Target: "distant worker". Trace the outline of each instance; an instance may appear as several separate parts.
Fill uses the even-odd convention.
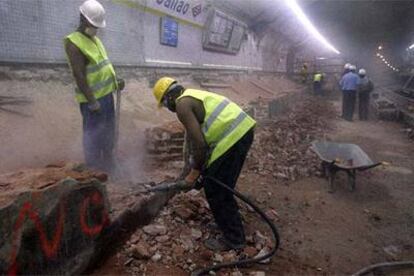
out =
[[[359,107],[359,119],[362,120],[368,120],[369,111],[369,107],[370,93],[372,91],[374,87],[372,82],[366,75],[366,70],[364,69],[360,69],[358,73],[359,77],[357,89],[358,93]]]
[[[322,86],[324,75],[324,74],[320,72],[316,72],[313,79],[313,86],[314,94],[317,95],[322,95]]]
[[[301,69],[301,73],[300,71],[302,79],[301,81],[302,83],[306,83],[308,78],[309,73],[308,72],[308,65],[305,63],[304,63]]]
[[[64,44],[68,62],[73,74],[77,86],[76,91],[76,100],[80,104],[80,108],[83,119],[83,141],[85,161],[87,165],[99,169],[109,172],[113,169],[113,154],[114,142],[115,120],[113,92],[124,88],[124,81],[117,78],[113,67],[108,57],[105,49],[101,41],[96,35],[99,28],[104,28],[106,24],[104,17],[105,11],[102,5],[95,0],[87,0],[80,7],[80,24],[77,30],[64,38]]]
[[[223,188],[207,177],[212,177],[221,181],[230,187],[234,189],[246,157],[254,138],[254,129],[256,122],[237,105],[221,95],[205,91],[185,88],[169,77],[163,77],[158,80],[152,90],[159,107],[164,107],[175,113],[185,129],[192,153],[192,159],[191,170],[185,178],[184,183],[190,189],[196,187],[196,182],[204,188],[205,194],[216,223],[224,235],[206,240],[205,246],[211,250],[219,251],[245,248],[245,234],[238,206],[233,194]]]
[[[343,76],[349,72],[350,72],[351,63],[350,65],[350,63],[346,63],[344,66],[344,70],[342,74],[342,76]]]
[[[351,71],[347,73],[341,78],[339,85],[340,84],[343,95],[342,106],[342,117],[348,121],[352,121],[355,105],[356,97],[356,93],[359,77],[356,73],[356,66],[351,65],[349,70]]]

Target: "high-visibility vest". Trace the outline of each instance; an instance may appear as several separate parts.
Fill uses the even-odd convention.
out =
[[[101,98],[115,91],[117,87],[116,75],[113,67],[108,57],[105,49],[100,39],[95,36],[94,38],[90,38],[80,32],[73,32],[64,39],[65,46],[68,40],[78,47],[81,52],[82,52],[89,62],[86,68],[86,77],[88,86],[90,87],[96,99]],[[84,94],[77,88],[75,89],[76,95],[76,100],[80,103],[86,103],[87,100]]]
[[[184,97],[192,97],[201,101],[203,104],[205,111],[205,117],[201,128],[206,142],[210,149],[210,154],[207,163],[207,168],[216,160],[225,153],[247,133],[251,129],[256,125],[256,121],[243,111],[240,107],[223,96],[213,93],[205,91],[193,89],[186,89],[182,95],[176,100],[178,100]]]
[[[314,77],[314,82],[320,82],[322,78],[322,74],[315,74]]]

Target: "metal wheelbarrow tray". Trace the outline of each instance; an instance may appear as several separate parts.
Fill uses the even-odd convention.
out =
[[[374,163],[369,157],[359,146],[354,144],[314,141],[311,146],[311,148],[318,156],[322,161],[321,165],[324,176],[328,178],[329,184],[330,192],[334,192],[335,188],[334,185],[334,181],[336,173],[341,170],[346,172],[348,176],[348,181],[351,191],[355,191],[356,179],[356,171],[363,171],[380,165],[383,163],[381,162]]]

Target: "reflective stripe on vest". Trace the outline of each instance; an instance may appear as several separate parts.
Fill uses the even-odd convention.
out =
[[[205,140],[209,147],[211,153],[207,162],[207,168],[216,160],[225,153],[251,129],[256,123],[253,119],[238,106],[221,95],[205,91],[192,89],[187,89],[178,99],[189,96],[202,101],[205,111],[205,115],[204,122],[201,127]]]
[[[103,61],[98,64],[94,65],[90,66],[92,65],[87,66],[87,73],[93,73],[99,70],[109,64],[110,64],[110,63],[109,59],[107,59]]]
[[[204,133],[207,133],[209,129],[212,124],[217,118],[219,115],[230,102],[226,99],[224,99],[214,110],[211,114],[207,120],[203,125],[203,129],[202,127]]]
[[[95,85],[90,87],[91,91],[95,93],[96,92],[106,87],[107,86],[112,85],[113,81],[113,79],[111,78],[106,80],[105,80],[96,84]],[[81,93],[79,89],[77,88],[75,89],[77,93]]]
[[[117,83],[114,69],[109,59],[108,59],[106,51],[101,41],[96,36],[92,39],[79,32],[75,32],[65,37],[64,43],[71,41],[81,51],[88,61],[88,64],[86,68],[86,77],[87,83],[97,100],[111,93],[117,89]],[[75,89],[76,95],[76,100],[80,103],[86,103],[87,100],[84,94],[77,88]]]

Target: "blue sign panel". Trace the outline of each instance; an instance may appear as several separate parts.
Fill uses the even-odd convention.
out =
[[[161,44],[176,47],[178,43],[178,22],[170,17],[162,17],[161,19],[160,42]]]

